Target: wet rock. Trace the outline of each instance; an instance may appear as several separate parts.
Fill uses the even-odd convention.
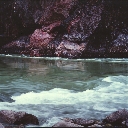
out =
[[[128,111],[126,109],[123,109],[119,110],[115,112],[114,112],[106,117],[103,121],[105,123],[109,123],[116,126],[121,125],[122,125],[122,122],[126,120],[128,117]]]
[[[14,100],[2,94],[0,94],[0,102],[10,102],[8,103],[14,102]]]
[[[3,125],[3,124],[0,123],[0,128],[5,128]]]
[[[89,126],[95,124],[95,120],[88,120],[80,118],[76,118],[78,119],[72,119],[73,123],[84,126]]]
[[[73,43],[68,41],[63,40],[65,41],[62,41],[58,47],[57,47],[55,52],[56,56],[60,57],[73,58],[79,58],[82,54],[82,53],[85,49],[86,48],[86,44],[85,43],[81,43],[79,46],[77,43]]]
[[[52,126],[53,127],[83,127],[83,126],[76,124],[75,124],[71,122],[66,120],[63,120],[59,122]]]
[[[23,125],[32,124],[38,125],[39,123],[37,117],[33,116],[35,115],[24,113],[26,112],[17,112],[9,110],[1,110],[0,113],[0,121],[1,123],[10,124],[18,125],[23,124]]]

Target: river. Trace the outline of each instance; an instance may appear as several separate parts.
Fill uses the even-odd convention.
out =
[[[110,58],[96,59],[68,59],[58,58],[38,57],[34,58],[30,57],[14,55],[0,55],[0,94],[4,95],[13,99],[15,101],[11,103],[6,101],[4,102],[0,102],[0,110],[5,110],[24,111],[28,113],[32,114],[38,117],[41,126],[51,126],[61,119],[65,117],[74,118],[99,119],[103,119],[107,115],[116,110],[124,108],[128,109],[128,59],[114,59]]]

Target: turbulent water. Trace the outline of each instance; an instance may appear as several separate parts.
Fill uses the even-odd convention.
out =
[[[0,101],[0,110],[7,110],[24,111],[28,113],[33,114],[38,117],[40,122],[40,126],[51,126],[61,119],[65,117],[74,118],[78,118],[95,119],[103,119],[107,115],[112,112],[122,108],[128,109],[128,59],[79,59],[73,60],[58,58],[36,58],[16,56],[10,56],[0,55],[0,98],[4,95],[5,102]],[[15,102],[9,103],[8,99],[12,98]]]

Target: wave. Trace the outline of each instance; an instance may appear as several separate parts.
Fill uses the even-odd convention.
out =
[[[14,102],[17,104],[57,104],[55,105],[64,104],[69,104],[88,103],[100,103],[98,104],[105,103],[111,103],[109,102],[118,103],[125,103],[125,100],[128,99],[128,94],[127,96],[128,88],[128,76],[123,76],[119,75],[121,76],[112,76],[106,77],[103,79],[102,80],[102,84],[95,88],[91,90],[87,90],[82,92],[75,92],[71,90],[59,88],[55,88],[51,90],[47,91],[42,91],[38,93],[34,92],[29,92],[24,94],[24,93],[19,96],[12,96],[11,98],[16,101]],[[105,84],[106,83],[108,84]]]

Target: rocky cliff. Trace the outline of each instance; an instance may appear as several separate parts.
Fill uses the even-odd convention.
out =
[[[128,0],[66,0],[6,0],[6,1],[2,0],[0,2],[0,54],[23,54],[33,56],[53,56],[71,58],[76,58],[109,57],[128,57]]]

